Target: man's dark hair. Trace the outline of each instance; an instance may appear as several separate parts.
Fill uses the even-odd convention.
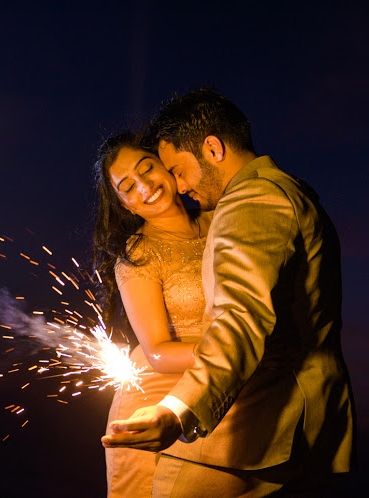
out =
[[[206,136],[214,135],[237,151],[245,150],[254,151],[251,135],[249,122],[243,112],[235,106],[232,102],[215,90],[210,88],[201,88],[192,91],[182,96],[176,94],[162,106],[158,114],[151,123],[150,132],[151,143],[157,145],[160,140],[172,143],[177,150],[186,150],[192,152],[197,158],[201,157],[201,148]]]

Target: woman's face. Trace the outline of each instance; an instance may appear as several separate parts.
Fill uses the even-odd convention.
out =
[[[116,159],[109,169],[109,174],[111,183],[119,198],[123,206],[138,215],[147,220],[151,218],[159,216],[175,205],[175,200],[177,195],[177,191],[175,179],[166,169],[162,164],[159,158],[149,152],[140,149],[136,150],[129,147],[123,147],[119,152]]]

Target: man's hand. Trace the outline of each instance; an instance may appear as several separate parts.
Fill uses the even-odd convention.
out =
[[[103,436],[101,440],[104,448],[127,447],[151,451],[156,452],[167,448],[176,441],[182,432],[180,421],[174,413],[166,407],[156,405],[137,409],[129,419],[113,421],[110,425],[113,434]]]

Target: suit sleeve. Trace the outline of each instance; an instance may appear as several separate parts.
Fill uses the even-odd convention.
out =
[[[194,367],[186,371],[170,394],[179,398],[190,408],[206,431],[211,432],[224,416],[236,398],[239,392],[258,366],[264,354],[266,338],[273,333],[277,321],[272,297],[278,286],[279,275],[293,251],[293,238],[297,229],[293,207],[285,194],[278,186],[266,179],[253,178],[224,196],[220,201],[215,212],[210,233],[214,238],[214,299],[211,310],[212,322],[198,346]]]

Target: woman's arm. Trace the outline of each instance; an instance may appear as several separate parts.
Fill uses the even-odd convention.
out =
[[[193,351],[196,344],[192,343],[176,342],[172,340],[169,329],[162,288],[159,282],[141,277],[136,277],[120,283],[119,287],[123,304],[130,323],[142,347],[147,359],[155,371],[163,373],[180,373],[193,365]]]

